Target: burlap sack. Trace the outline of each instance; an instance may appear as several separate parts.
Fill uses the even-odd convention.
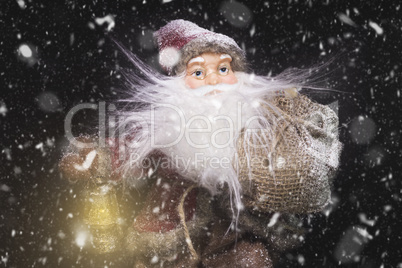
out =
[[[259,140],[254,137],[252,142],[244,129],[238,141],[238,165],[239,176],[243,189],[243,201],[246,207],[263,212],[308,213],[318,211],[324,208],[330,200],[330,182],[337,169],[341,145],[338,138],[338,117],[329,107],[313,102],[303,95],[299,95],[293,98],[277,97],[271,101],[273,105],[267,108],[274,131],[273,137],[269,142],[269,146],[264,146],[263,139]],[[258,146],[253,146],[251,151],[245,153],[244,142],[250,142]],[[263,131],[259,130],[259,135],[263,137]]]

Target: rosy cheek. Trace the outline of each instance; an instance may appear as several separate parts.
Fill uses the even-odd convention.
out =
[[[189,88],[194,89],[195,89],[203,85],[203,80],[199,80],[192,77],[187,76],[185,79],[185,83]]]
[[[237,78],[234,74],[230,74],[228,75],[224,77],[223,76],[223,81],[221,82],[228,84],[234,84],[238,82]]]

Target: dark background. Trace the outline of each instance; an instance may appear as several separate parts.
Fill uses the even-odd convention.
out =
[[[151,65],[156,66],[157,51],[151,40],[151,33],[170,20],[180,18],[191,20],[203,27],[231,36],[245,49],[252,68],[258,75],[276,74],[290,67],[307,68],[316,64],[330,62],[320,82],[333,91],[307,92],[312,98],[323,103],[338,101],[341,139],[344,145],[339,173],[334,183],[333,204],[328,211],[309,216],[311,227],[302,247],[283,254],[280,267],[402,267],[401,217],[401,149],[399,145],[401,136],[401,68],[402,5],[396,1],[278,1],[205,2],[199,1],[111,1],[36,1],[20,0],[0,2],[0,124],[1,128],[0,239],[0,267],[87,267],[104,263],[112,267],[127,267],[129,262],[116,257],[92,255],[74,244],[82,203],[82,185],[71,184],[58,173],[57,164],[66,141],[64,137],[64,118],[70,109],[80,103],[117,100],[123,86],[122,69],[133,68],[111,39],[117,40]],[[75,132],[90,133],[97,123],[90,111],[74,118]],[[100,25],[95,21],[108,15],[114,18],[115,25],[109,30],[107,24]],[[25,57],[20,50],[24,44],[29,46],[33,56]]]

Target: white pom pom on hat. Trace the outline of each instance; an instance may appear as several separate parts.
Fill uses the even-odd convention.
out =
[[[207,52],[225,54],[229,54],[232,58],[231,68],[235,71],[245,71],[246,65],[245,53],[237,44],[233,39],[225,35],[213,32],[200,27],[194,23],[180,19],[178,20],[173,20],[154,33],[159,49],[159,62],[163,69],[166,70],[169,75],[175,75],[179,74],[185,70],[187,62],[194,57]]]

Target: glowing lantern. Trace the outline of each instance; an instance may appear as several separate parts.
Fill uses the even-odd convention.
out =
[[[92,244],[97,253],[107,253],[114,252],[119,250],[122,237],[122,229],[118,222],[119,218],[119,209],[117,201],[116,192],[112,185],[107,183],[102,183],[102,181],[99,177],[96,182],[89,183],[86,188],[85,195],[84,221],[89,227],[92,237]]]

